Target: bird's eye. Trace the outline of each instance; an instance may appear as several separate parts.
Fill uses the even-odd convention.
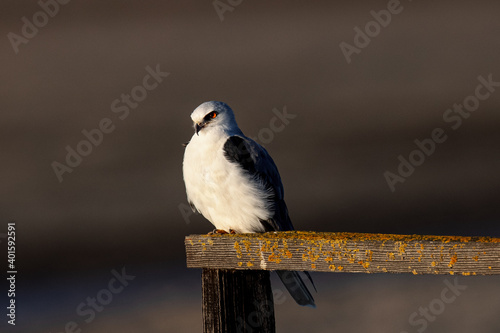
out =
[[[205,118],[208,119],[213,119],[217,117],[218,113],[215,111],[213,111],[208,114],[207,115]]]

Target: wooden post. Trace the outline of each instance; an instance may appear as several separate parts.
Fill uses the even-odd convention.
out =
[[[191,235],[185,238],[187,266],[191,268],[202,268],[203,312],[204,332],[275,332],[273,297],[269,277],[269,270],[320,271],[324,272],[377,273],[442,274],[472,276],[479,275],[500,275],[500,238],[480,237],[406,235],[347,233],[326,233],[292,231],[288,232],[272,232],[255,234]]]
[[[275,325],[273,296],[268,271],[247,271],[204,268],[202,274],[202,289],[203,325],[205,333],[240,332],[275,332]]]

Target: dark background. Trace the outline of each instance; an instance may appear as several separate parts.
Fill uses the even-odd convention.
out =
[[[84,332],[192,332],[201,330],[200,271],[185,269],[184,235],[209,232],[213,227],[199,215],[184,219],[181,212],[186,203],[182,172],[183,144],[193,133],[189,116],[194,108],[206,100],[223,100],[233,108],[241,129],[252,138],[269,126],[275,108],[297,116],[265,146],[279,167],[285,187],[288,206],[295,227],[302,230],[500,236],[500,154],[500,91],[495,91],[456,131],[443,121],[443,112],[474,93],[480,75],[500,82],[500,3],[493,1],[401,1],[402,11],[347,64],[339,45],[342,41],[353,45],[355,29],[374,19],[369,11],[387,9],[387,1],[357,2],[245,1],[225,13],[222,22],[211,1],[156,2],[152,1],[70,1],[15,53],[6,35],[11,32],[21,35],[24,15],[33,23],[33,15],[42,9],[36,1],[6,1],[1,2],[0,83],[0,149],[1,153],[0,232],[6,233],[8,221],[17,221],[17,326],[6,325],[5,313],[1,324],[10,332],[61,332],[68,321],[75,321]],[[276,306],[277,331],[417,332],[408,322],[409,315],[441,295],[444,280],[455,278],[438,276],[315,274],[318,309],[299,308],[289,297]],[[500,331],[498,277],[459,278],[468,289],[427,327],[426,332],[496,332]],[[434,128],[442,128],[449,138],[392,193],[383,175],[385,171],[397,172],[399,154],[406,158],[416,147],[414,141],[429,138]],[[52,168],[53,161],[64,163],[67,145],[75,148],[84,137],[80,131],[95,129],[103,118],[110,118],[116,127],[79,165],[59,182]],[[122,120],[110,110],[113,101],[142,83],[146,66],[156,67],[171,74]],[[78,305],[108,286],[113,271],[123,269],[136,278],[87,324],[75,311]],[[5,255],[5,238],[0,238],[2,250]],[[274,279],[275,289],[283,286]]]

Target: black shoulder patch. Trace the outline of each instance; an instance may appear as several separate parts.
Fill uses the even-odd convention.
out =
[[[256,171],[254,162],[246,144],[244,139],[238,136],[230,136],[224,145],[224,155],[228,161],[239,164],[241,167],[251,173],[255,173]]]

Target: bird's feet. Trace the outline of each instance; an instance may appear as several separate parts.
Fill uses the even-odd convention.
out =
[[[214,230],[208,233],[208,235],[221,234],[236,234],[236,232],[234,230],[230,229],[229,228],[229,232],[226,231],[221,229],[214,229]]]

